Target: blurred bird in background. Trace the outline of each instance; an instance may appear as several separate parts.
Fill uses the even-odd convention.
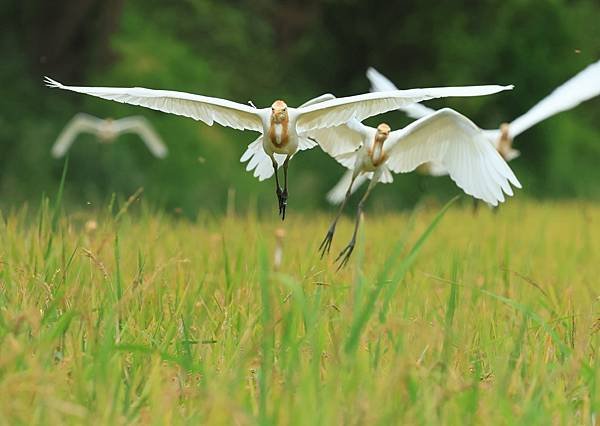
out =
[[[158,158],[164,158],[168,151],[164,143],[152,126],[144,117],[138,116],[128,117],[116,120],[110,119],[101,119],[85,113],[78,113],[72,118],[59,135],[51,150],[53,157],[59,158],[65,155],[76,139],[81,133],[89,133],[95,135],[100,143],[108,144],[114,142],[120,135],[128,133],[133,133],[139,136],[153,155]]]

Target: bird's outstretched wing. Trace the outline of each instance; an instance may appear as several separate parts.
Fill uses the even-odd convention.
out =
[[[549,95],[543,99],[526,113],[513,121],[510,125],[509,129],[511,137],[515,137],[539,122],[549,117],[558,113],[575,107],[581,103],[600,94],[600,61],[588,66],[582,71],[557,88]]]
[[[505,200],[502,190],[508,195],[513,195],[510,184],[518,188],[522,187],[511,169],[501,157],[480,129],[466,117],[451,109],[444,108],[429,116],[418,120],[403,129],[391,133],[384,145],[384,151],[389,157],[386,163],[391,170],[397,173],[410,172],[427,161],[442,165],[447,171],[453,181],[466,193],[494,205]]]
[[[334,99],[296,109],[297,119],[296,129],[298,133],[305,133],[319,128],[334,127],[345,123],[354,118],[361,121],[371,116],[397,109],[402,106],[425,100],[443,97],[460,96],[465,97],[487,95],[506,90],[512,89],[512,86],[503,86],[490,85],[486,86],[473,86],[415,89],[370,93]]]
[[[76,138],[79,134],[84,132],[93,133],[97,133],[101,126],[103,120],[84,113],[78,113],[73,117],[61,132],[51,150],[52,157],[58,158],[64,156],[73,143]]]
[[[318,143],[315,139],[305,135],[300,135],[298,143],[298,150],[304,150],[311,149],[318,145]],[[305,107],[329,100],[335,99],[335,95],[327,93],[314,98],[309,100],[302,104],[299,108]]]
[[[393,91],[398,89],[389,79],[372,67],[368,68],[366,75],[371,84],[371,91],[374,92]],[[426,116],[436,111],[436,110],[427,107],[419,103],[414,103],[399,107],[399,110],[405,112],[408,117],[418,119]]]
[[[344,158],[349,154],[357,150],[369,128],[355,119],[351,119],[345,124],[335,127],[315,129],[307,133],[310,138],[316,141],[323,150],[332,157],[339,161],[339,156],[343,155]],[[347,161],[341,164],[348,167]],[[353,162],[349,167],[354,166]]]
[[[198,95],[182,92],[163,90],[158,90],[136,87],[132,88],[86,87],[66,86],[47,77],[45,82],[48,86],[90,95],[127,104],[137,105],[156,110],[177,115],[189,117],[211,125],[215,122],[221,125],[241,130],[263,131],[261,116],[266,111],[249,106],[223,99]]]
[[[305,107],[329,100],[335,99],[335,95],[334,95],[330,93],[326,93],[315,98],[309,100],[298,107],[300,108]]]
[[[164,158],[167,154],[168,151],[165,144],[148,121],[144,117],[138,116],[128,117],[114,121],[115,131],[120,134],[123,133],[134,133],[138,135],[146,145],[150,152],[155,156],[159,158]]]

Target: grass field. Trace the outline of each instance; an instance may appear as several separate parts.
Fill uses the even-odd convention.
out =
[[[350,236],[351,219],[341,221],[329,259],[321,261],[316,250],[327,228],[329,216],[304,217],[291,210],[285,223],[284,258],[278,273],[271,267],[278,220],[248,216],[201,217],[194,223],[153,212],[136,202],[108,209],[73,212],[50,204],[5,214],[0,224],[0,424],[293,424],[560,424],[593,425],[600,407],[600,204],[511,201],[496,214],[483,207],[475,217],[467,200],[451,205],[435,227],[430,227],[441,207],[427,207],[408,214],[382,214],[368,208],[357,248],[347,268],[336,274],[332,260]]]

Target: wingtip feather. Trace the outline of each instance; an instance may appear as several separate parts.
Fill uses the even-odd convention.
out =
[[[45,75],[43,80],[45,84],[47,87],[56,88],[62,88],[63,86],[63,85],[55,80],[54,80],[47,76],[46,77]]]

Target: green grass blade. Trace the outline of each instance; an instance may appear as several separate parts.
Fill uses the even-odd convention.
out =
[[[375,308],[376,302],[386,283],[386,279],[381,279],[371,291],[368,298],[359,314],[355,318],[350,330],[345,346],[345,351],[347,354],[352,353],[357,349],[361,335]],[[422,234],[410,251],[407,257],[401,261],[399,267],[392,280],[392,290],[387,296],[388,302],[398,284],[415,260],[420,250],[451,205],[459,198],[455,197],[446,204],[435,217],[434,219]],[[384,313],[383,318],[386,318]]]

